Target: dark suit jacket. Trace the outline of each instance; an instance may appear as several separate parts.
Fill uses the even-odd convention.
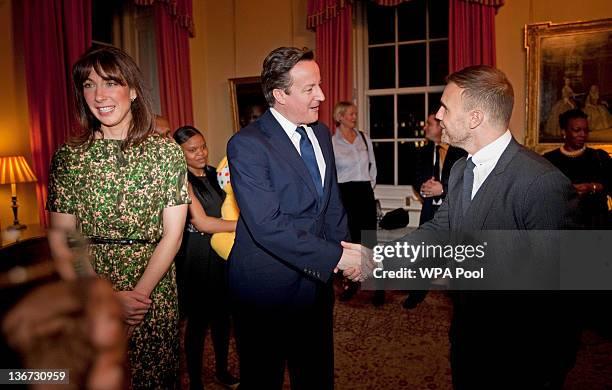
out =
[[[441,171],[441,181],[443,188],[443,194],[440,196],[423,198],[423,202],[421,210],[419,226],[420,225],[432,219],[439,206],[433,206],[433,200],[438,201],[445,198],[448,191],[448,183],[452,166],[462,157],[466,156],[467,152],[460,148],[449,146]],[[434,176],[433,165],[433,155],[435,146],[435,142],[428,142],[419,153],[419,158],[417,164],[417,171],[415,187],[415,191],[419,191],[422,184]]]
[[[452,168],[449,180],[447,196],[433,220],[422,226],[422,229],[469,230],[499,230],[562,229],[572,225],[572,205],[575,200],[574,194],[570,181],[555,167],[544,158],[525,148],[512,139],[494,168],[472,200],[466,216],[462,216],[462,199],[463,173],[467,158],[461,158]]]
[[[328,128],[322,124],[314,124],[312,128],[318,140],[326,164],[323,199],[319,199],[311,177],[301,157],[280,125],[268,109],[259,119],[237,133],[230,139],[227,150],[232,183],[240,211],[235,242],[228,260],[229,281],[231,294],[239,302],[266,306],[271,305],[292,306],[313,304],[317,287],[328,284],[331,275],[342,254],[340,241],[349,239],[345,212],[340,200],[332,144]]]
[[[464,291],[453,293],[454,311],[450,334],[454,385],[456,389],[505,388],[545,388],[544,382],[559,377],[559,373],[571,367],[577,340],[571,302],[555,292],[501,291]],[[542,157],[520,145],[513,139],[501,156],[495,167],[474,197],[464,217],[462,213],[462,197],[463,173],[467,160],[463,157],[453,166],[450,176],[447,196],[432,220],[424,224],[411,236],[405,239],[419,243],[429,231],[536,230],[556,230],[571,227],[575,197],[570,181],[557,169]],[[515,265],[521,267],[522,258],[514,258]],[[516,244],[508,241],[509,247]]]

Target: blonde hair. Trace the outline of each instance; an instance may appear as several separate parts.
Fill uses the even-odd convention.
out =
[[[344,114],[348,108],[353,106],[356,107],[356,105],[349,101],[340,101],[335,104],[333,111],[333,118],[337,127],[340,123],[340,119]]]

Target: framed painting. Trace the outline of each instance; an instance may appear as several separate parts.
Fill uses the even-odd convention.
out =
[[[261,81],[259,76],[235,78],[229,79],[230,96],[230,100],[233,122],[233,128],[235,132],[249,124],[263,114],[268,107],[262,90]]]
[[[526,145],[540,154],[561,146],[563,142],[563,135],[559,125],[559,114],[573,108],[578,108],[584,111],[588,116],[590,132],[588,140],[589,145],[612,153],[612,71],[612,19],[554,24],[550,22],[525,25],[524,45],[527,51],[527,130]]]

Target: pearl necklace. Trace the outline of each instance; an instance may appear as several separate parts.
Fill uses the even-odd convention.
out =
[[[573,158],[578,157],[583,154],[586,149],[586,146],[583,146],[581,149],[573,151],[569,151],[563,146],[560,147],[560,152],[564,155],[568,157]]]

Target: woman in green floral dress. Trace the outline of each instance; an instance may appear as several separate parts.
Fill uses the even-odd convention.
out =
[[[175,274],[173,259],[180,245],[189,200],[186,182],[186,164],[180,147],[171,140],[153,134],[154,117],[149,96],[142,84],[142,77],[137,66],[129,56],[119,49],[105,47],[89,50],[73,66],[73,78],[78,114],[82,130],[81,135],[59,148],[53,157],[49,184],[48,209],[50,213],[52,232],[80,231],[91,243],[91,264],[96,274],[110,280],[123,307],[129,342],[129,359],[131,371],[131,387],[135,389],[170,389],[176,384],[178,365],[178,322]],[[77,276],[74,266],[61,251],[56,233],[50,233],[50,241],[59,271],[63,278],[71,279]]]

